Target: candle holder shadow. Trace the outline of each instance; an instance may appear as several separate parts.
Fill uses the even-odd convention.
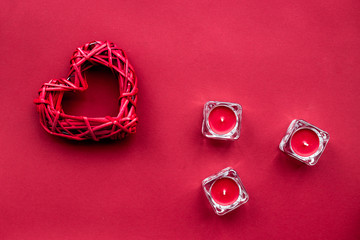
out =
[[[199,196],[198,194],[196,205],[199,209],[199,217],[201,222],[212,224],[212,223],[217,222],[217,224],[223,225],[224,228],[233,228],[239,225],[239,221],[244,222],[245,222],[243,218],[239,217],[239,215],[244,215],[249,210],[246,206],[246,204],[240,208],[239,208],[235,211],[231,211],[226,214],[221,216],[221,218],[219,218],[219,216],[212,213],[212,207],[208,204],[204,204],[203,205],[204,201],[208,201],[206,196],[203,193],[203,191],[199,191]]]
[[[208,201],[206,196],[204,195],[202,186],[200,186],[201,190],[201,191],[197,192],[199,193],[198,198],[198,205],[200,205],[200,208],[202,219],[207,220],[210,218],[215,216],[216,217],[211,211],[212,207],[208,204],[204,204],[203,205],[204,201]]]
[[[212,148],[225,149],[226,151],[232,147],[233,147],[233,143],[230,141],[220,141],[210,138],[205,138],[204,141],[206,144],[211,146]]]
[[[292,170],[304,169],[306,168],[304,164],[299,161],[297,161],[293,158],[280,152],[277,152],[277,154],[273,160],[275,164],[279,166],[280,170],[281,169],[287,170],[285,171]]]
[[[295,160],[295,159],[280,152],[278,152],[276,156],[273,159],[273,163],[272,161],[274,171],[274,175],[275,174],[280,177],[285,181],[295,181],[297,185],[299,182],[303,182],[304,184],[308,184],[303,180],[307,179],[311,179],[315,177],[318,172],[316,168],[310,168],[305,165],[299,161]]]

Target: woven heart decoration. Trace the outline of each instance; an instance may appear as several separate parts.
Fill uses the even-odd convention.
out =
[[[33,101],[37,106],[41,125],[48,133],[67,138],[77,140],[82,140],[91,139],[96,141],[107,138],[114,139],[119,139],[123,138],[129,134],[136,132],[136,127],[138,120],[136,114],[137,92],[138,94],[137,79],[133,68],[129,62],[124,51],[118,48],[114,43],[107,41],[95,41],[86,44],[75,51],[70,61],[70,70],[67,78],[53,79],[43,85],[39,91],[39,97]],[[64,93],[71,91],[85,91],[88,87],[85,75],[85,71],[95,66],[104,66],[110,69],[118,81],[119,85],[119,111],[117,116],[113,117],[108,116],[95,118],[91,117],[69,115],[64,112],[61,104]]]

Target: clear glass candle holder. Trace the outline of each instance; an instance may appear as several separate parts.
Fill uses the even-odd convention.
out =
[[[279,146],[280,150],[292,157],[310,166],[315,165],[318,161],[326,146],[328,142],[330,137],[328,133],[309,123],[303,120],[294,119],[291,123],[287,130],[286,134],[281,141]]]
[[[219,172],[218,173],[208,177],[202,181],[202,185],[204,192],[216,214],[220,216],[232,211],[248,201],[249,197],[236,171],[232,168],[228,167]]]
[[[215,139],[226,140],[237,140],[240,136],[240,132],[242,113],[242,108],[240,104],[227,102],[209,101],[204,106],[203,113],[202,134],[206,137]]]

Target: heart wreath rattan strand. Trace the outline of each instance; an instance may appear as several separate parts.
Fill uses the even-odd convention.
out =
[[[124,51],[118,48],[114,43],[107,41],[94,41],[79,48],[74,52],[70,62],[70,71],[67,78],[53,79],[43,85],[39,91],[39,97],[34,100],[39,114],[41,125],[48,133],[67,138],[77,140],[82,140],[91,139],[96,141],[107,138],[114,139],[120,139],[131,133],[135,133],[138,120],[136,113],[137,94],[138,90],[137,85],[137,78],[133,68],[129,62]],[[75,116],[64,113],[61,103],[64,93],[71,91],[85,91],[88,87],[84,72],[94,66],[104,66],[110,69],[118,80],[119,84],[119,114],[115,117],[106,116],[104,117],[97,117]]]

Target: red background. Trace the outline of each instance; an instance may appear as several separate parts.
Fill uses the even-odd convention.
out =
[[[0,118],[1,153],[0,162],[0,239],[227,239],[360,239],[360,169],[358,140],[360,99],[358,91],[360,87],[360,2],[356,0],[304,1],[276,0],[272,1],[35,1],[2,0],[0,4],[1,59]],[[139,99],[137,111],[140,120],[136,134],[123,141],[94,143],[70,141],[50,136],[40,126],[33,101],[41,85],[52,78],[65,77],[69,68],[70,56],[77,46],[96,39],[112,41],[125,50],[139,77]],[[331,139],[317,165],[309,167],[285,156],[277,147],[289,124],[293,118],[302,118],[329,132]],[[249,202],[230,214],[220,217],[214,214],[201,189],[202,179],[230,165],[237,170],[250,196]],[[202,107],[207,100],[239,102],[244,109],[241,138],[234,142],[211,141],[201,136]],[[64,104],[64,108],[77,113],[100,115],[116,112],[116,93],[113,83],[102,85],[95,73],[87,93],[71,97]]]

